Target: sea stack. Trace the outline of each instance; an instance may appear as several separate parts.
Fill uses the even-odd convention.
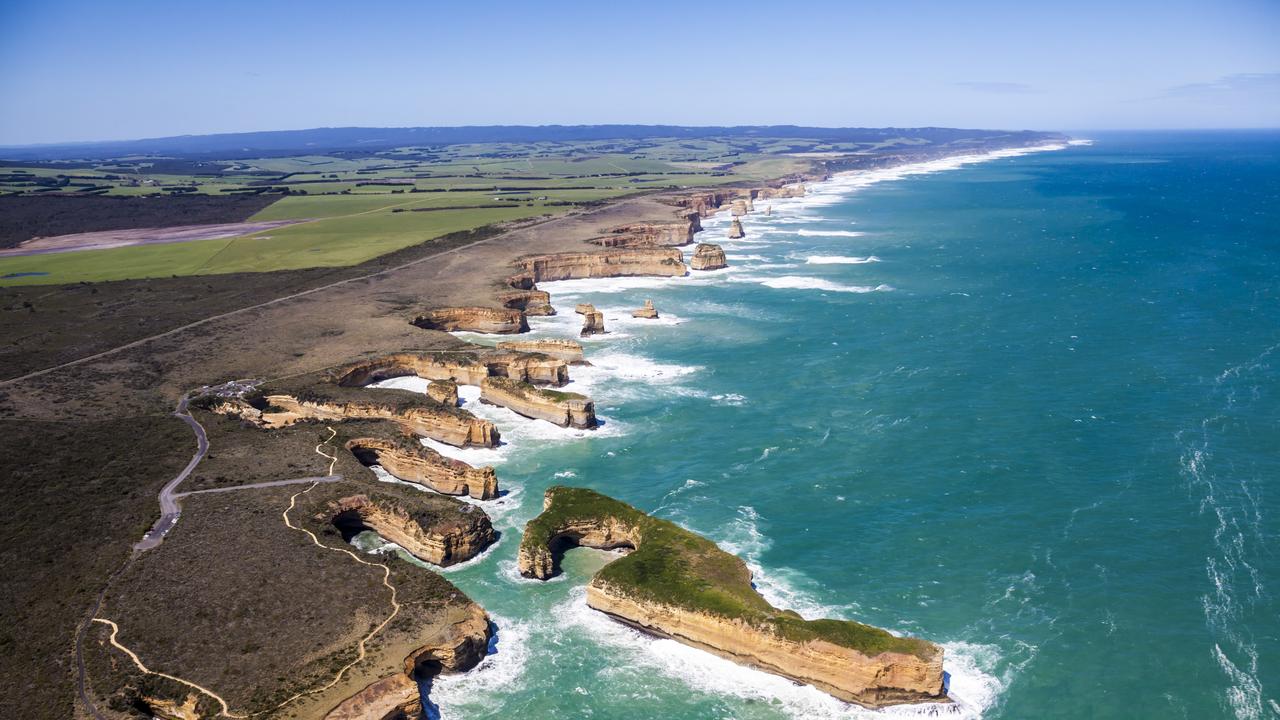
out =
[[[734,218],[727,234],[728,239],[740,239],[745,237],[746,235],[740,220],[738,218]]]
[[[632,315],[634,318],[649,319],[658,319],[659,315],[651,299],[646,299],[642,308],[633,311]]]
[[[708,243],[699,243],[691,260],[690,267],[694,270],[716,270],[728,267],[725,253],[720,246]]]
[[[732,201],[731,208],[731,215],[735,217],[748,214],[750,211],[747,200],[739,198]]]
[[[585,315],[595,310],[594,306],[589,303],[578,303],[575,307],[575,312],[578,314]]]
[[[580,335],[584,337],[593,335],[606,333],[603,314],[599,311],[595,310],[591,305],[590,310],[583,313],[584,317],[584,323]]]

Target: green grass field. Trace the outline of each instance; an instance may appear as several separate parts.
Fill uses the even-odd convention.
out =
[[[351,265],[450,233],[500,222],[567,212],[575,205],[651,190],[761,180],[803,170],[806,161],[793,156],[760,153],[759,146],[709,140],[654,139],[641,142],[559,142],[449,146],[442,148],[401,148],[356,158],[320,155],[224,161],[183,174],[159,160],[120,159],[83,167],[0,167],[0,194],[87,192],[120,196],[159,195],[180,192],[220,195],[230,191],[271,190],[290,193],[252,218],[256,221],[299,220],[298,224],[235,238],[18,257],[0,258],[0,286],[65,283]]]

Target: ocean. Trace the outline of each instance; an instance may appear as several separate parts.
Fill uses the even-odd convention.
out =
[[[478,670],[432,683],[429,712],[447,718],[1017,718],[1280,718],[1280,305],[1280,133],[1090,134],[1091,144],[842,176],[813,186],[804,199],[759,201],[740,241],[725,240],[728,212],[707,220],[700,240],[723,245],[732,267],[681,278],[546,282],[560,316],[531,319],[534,337],[576,337],[581,322],[572,305],[590,301],[603,310],[610,333],[583,341],[593,367],[573,368],[571,389],[592,395],[605,425],[596,431],[567,430],[484,405],[464,387],[465,406],[497,423],[507,444],[492,450],[437,448],[475,464],[494,464],[507,495],[486,507],[503,536],[494,550],[445,574],[492,615],[498,631],[491,653]],[[943,644],[954,707],[916,706],[874,712],[843,704],[819,691],[622,627],[585,607],[583,585],[609,555],[584,548],[567,553],[564,575],[546,584],[518,577],[514,560],[523,524],[540,512],[543,490],[554,484],[588,486],[705,535],[748,561],[766,598],[810,617],[851,618]],[[655,322],[629,317],[649,297],[663,316]]]

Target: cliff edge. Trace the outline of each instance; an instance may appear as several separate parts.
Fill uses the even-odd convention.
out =
[[[555,574],[559,554],[572,545],[633,551],[601,569],[588,584],[587,605],[634,627],[718,654],[729,659],[820,688],[838,698],[872,708],[904,703],[947,702],[942,667],[943,649],[921,639],[897,637],[884,630],[852,621],[827,619],[806,620],[795,612],[774,608],[752,588],[750,571],[742,561],[709,541],[670,522],[653,518],[626,504],[590,490],[552,486],[545,495],[543,513],[527,524],[517,559],[523,576],[545,580]]]

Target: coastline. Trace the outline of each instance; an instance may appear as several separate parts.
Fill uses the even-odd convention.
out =
[[[384,311],[363,316],[361,310],[347,308],[345,313],[298,315],[296,306],[320,304],[344,308],[344,297],[367,295],[366,288],[346,286],[324,292],[325,298],[313,297],[282,302],[254,318],[250,328],[260,333],[276,324],[303,324],[291,334],[296,337],[299,330],[326,338],[322,329],[337,323],[346,335],[341,343],[315,343],[312,347],[322,352],[285,354],[287,346],[274,354],[238,359],[236,377],[263,376],[262,368],[271,367],[275,376],[295,375],[351,361],[353,348],[361,348],[360,355],[378,354],[394,348],[435,343],[434,335],[423,335],[421,330],[404,327],[398,315],[389,315]],[[652,211],[672,212],[670,207],[656,202],[652,196],[632,198],[542,226],[517,230],[486,246],[487,241],[451,255],[438,271],[452,275],[442,289],[445,296],[473,298],[475,302],[492,302],[493,286],[484,280],[505,273],[503,262],[494,263],[495,258],[510,254],[513,247],[524,247],[517,239],[524,237],[543,243],[545,250],[564,252],[604,222],[652,217]],[[185,378],[208,377],[207,367],[227,367],[221,353],[200,354],[199,346],[215,348],[221,339],[246,329],[231,330],[232,320],[215,320],[212,327],[219,332],[177,331],[160,344],[159,352],[149,358],[155,366],[172,370],[156,388],[161,392],[175,392],[177,388],[192,386]],[[8,402],[30,402],[51,389],[16,389]],[[403,278],[407,273],[400,271],[387,276],[412,287],[421,287],[426,278]],[[731,278],[732,270],[695,273],[713,279]],[[594,338],[592,343],[605,343],[623,338],[621,333]],[[635,378],[644,377],[651,368],[623,370]],[[576,234],[559,232],[565,225],[582,227]],[[605,371],[593,381],[600,384],[608,377]],[[534,428],[541,423],[524,419],[523,424]],[[50,408],[37,402],[43,414],[51,414]],[[620,426],[605,424],[605,430],[624,430]],[[668,322],[680,322],[678,315],[668,315]],[[672,283],[686,282],[687,278],[671,278]],[[637,287],[650,280],[636,278]],[[131,350],[123,359],[140,354]],[[356,306],[370,307],[368,299]],[[850,171],[850,175],[877,171]]]
[[[944,642],[953,705],[906,704],[873,711],[852,706],[812,687],[798,686],[780,676],[740,665],[707,652],[623,626],[586,606],[584,588],[574,588],[570,604],[557,606],[554,613],[558,623],[587,630],[593,639],[652,658],[646,664],[665,675],[707,692],[785,702],[797,716],[832,717],[914,717],[942,715],[976,719],[995,702],[1007,680],[986,674],[976,658],[991,650],[964,642]],[[976,155],[968,154],[871,170],[845,171],[805,185],[809,190],[803,198],[776,200],[779,223],[789,212],[823,207],[873,184],[960,168],[971,164],[1067,148],[1067,144],[1055,143]],[[683,288],[694,284],[732,282],[733,254],[729,270],[690,273],[681,277],[643,277],[564,280],[539,283],[538,287],[551,293],[551,302],[564,308],[584,296],[627,295],[642,290]],[[719,539],[720,546],[747,560],[762,594],[775,606],[800,611],[806,618],[845,616],[848,609],[822,605],[805,597],[805,591],[789,586],[786,572],[771,572],[760,564],[757,544],[768,543],[751,527],[745,544]],[[588,380],[579,379],[585,368],[576,368],[567,389],[577,389],[607,402],[618,378],[640,379],[659,366],[642,357],[631,356],[628,368],[617,363]],[[589,359],[627,351],[610,351],[631,336],[628,331],[655,325],[643,319],[626,328],[625,314],[635,297],[615,305],[603,307],[612,333],[584,339]],[[521,436],[504,429],[510,443],[498,457],[485,450],[457,450],[454,456],[465,461],[504,463],[529,443],[570,442],[590,435]],[[530,318],[530,331],[521,338],[574,338],[578,317],[566,313],[558,316]],[[435,685],[447,694],[452,683],[473,687],[479,682],[479,674],[520,672],[500,659],[465,676],[440,679]],[[713,235],[729,223],[728,213],[722,211],[704,220],[704,235]],[[495,336],[458,330],[452,335],[470,342],[486,343]],[[675,381],[701,368],[669,366],[661,370]],[[551,430],[549,424],[511,417],[505,422],[494,418],[502,428],[512,422]],[[662,311],[668,325],[684,323],[677,308]],[[740,242],[714,237],[731,253]],[[500,575],[521,583],[513,568],[504,568]],[[525,625],[519,634],[526,640],[530,629]],[[855,258],[855,264],[878,261]],[[614,323],[623,323],[621,332]]]

